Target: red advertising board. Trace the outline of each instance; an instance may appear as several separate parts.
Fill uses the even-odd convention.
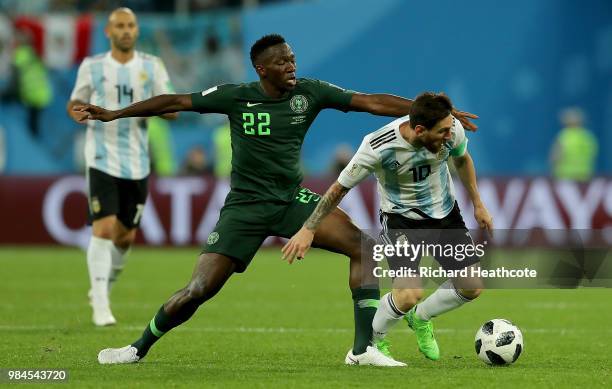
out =
[[[608,243],[612,244],[612,178],[597,178],[587,183],[557,182],[544,178],[484,178],[478,181],[481,195],[492,215],[497,229],[558,229],[601,230]],[[0,177],[0,213],[2,220],[0,227],[0,244],[50,244],[85,245],[90,233],[86,224],[87,205],[84,176],[63,176],[59,177]],[[227,182],[208,177],[177,177],[150,180],[150,196],[145,209],[138,238],[139,242],[154,245],[190,245],[203,243],[214,226],[229,186]],[[368,181],[349,192],[341,205],[353,218],[362,229],[378,228],[378,201],[375,181]],[[457,197],[468,227],[476,228],[465,192],[457,183]],[[332,179],[307,179],[304,185],[319,193],[324,193]]]

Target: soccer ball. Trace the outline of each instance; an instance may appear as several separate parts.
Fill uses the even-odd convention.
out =
[[[523,350],[523,337],[519,328],[509,321],[504,319],[492,319],[483,324],[478,330],[475,337],[475,348],[477,356],[483,361],[490,365],[505,365],[510,364],[516,361]]]

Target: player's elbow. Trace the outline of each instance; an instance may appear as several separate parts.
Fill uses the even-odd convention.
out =
[[[350,188],[343,186],[339,181],[335,181],[332,185],[332,189],[335,191],[340,192],[342,193],[347,192],[351,189]]]
[[[178,116],[178,112],[192,110],[193,106],[190,94],[174,94],[170,95],[163,95],[168,100],[167,109],[168,112],[165,114],[174,114]]]
[[[458,157],[453,157],[453,163],[456,169],[460,169],[464,167],[466,165],[467,161],[467,156],[468,154],[467,153],[462,156]]]
[[[178,118],[179,114],[178,112],[173,112],[169,113],[166,113],[160,116],[164,119],[167,120],[175,120]]]

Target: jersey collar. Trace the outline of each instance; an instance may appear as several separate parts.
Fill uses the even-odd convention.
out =
[[[114,65],[119,67],[124,66],[128,66],[135,62],[139,54],[135,49],[133,57],[126,63],[121,63],[112,57],[112,54],[110,50],[109,50],[106,55],[107,60],[113,64]]]

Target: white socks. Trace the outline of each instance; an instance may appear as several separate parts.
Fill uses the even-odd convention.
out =
[[[109,292],[112,287],[123,270],[125,263],[127,257],[129,253],[129,249],[124,250],[112,244],[111,255],[111,267],[109,279]]]
[[[448,280],[440,285],[437,290],[416,306],[416,315],[423,320],[428,320],[439,315],[457,308],[471,300],[460,295],[450,280]]]
[[[445,281],[437,290],[416,306],[416,315],[423,320],[427,320],[459,307],[472,300],[460,295],[450,280]],[[379,306],[374,317],[372,324],[374,339],[383,339],[387,333],[399,320],[405,316],[406,312],[402,312],[396,305],[391,293],[386,293],[380,300]]]
[[[379,306],[375,314],[372,325],[374,338],[376,339],[380,339],[384,338],[389,329],[397,323],[406,313],[398,309],[396,306],[391,293],[386,293],[380,300]]]
[[[92,236],[87,251],[87,261],[91,286],[92,298],[92,302],[94,306],[109,306],[108,291],[108,285],[112,262],[112,250],[115,246],[111,240],[103,239]]]

